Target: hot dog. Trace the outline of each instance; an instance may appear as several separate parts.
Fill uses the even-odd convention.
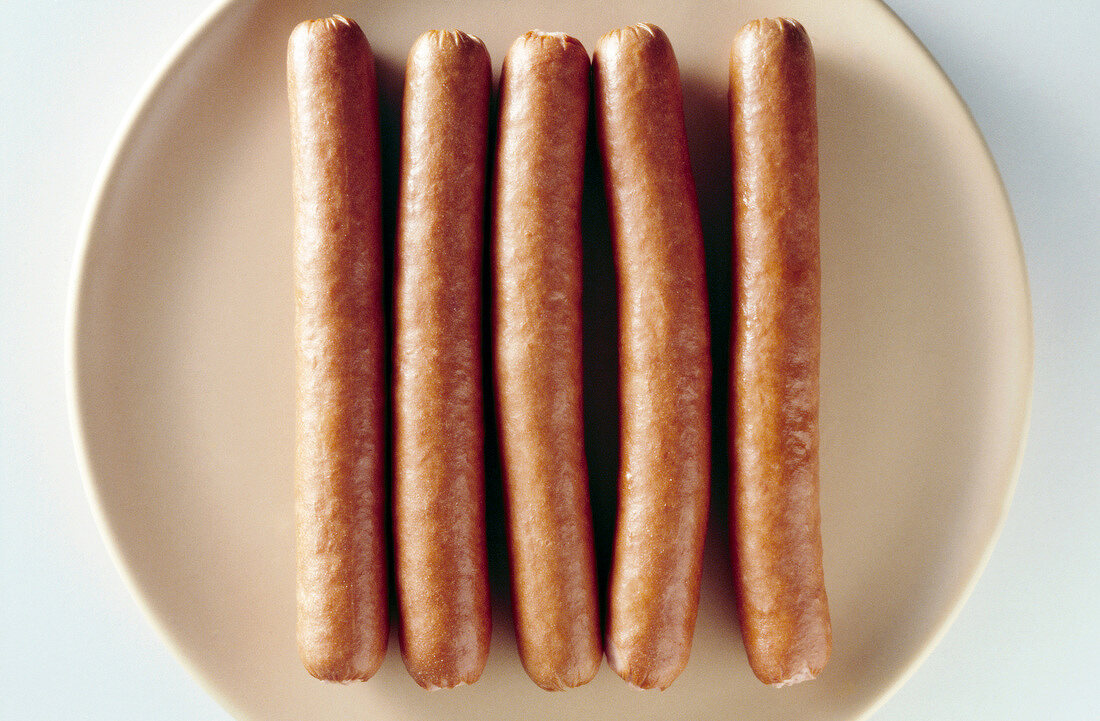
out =
[[[820,316],[819,210],[814,60],[809,38],[800,23],[782,19],[751,21],[734,39],[730,64],[730,100],[734,203],[734,325],[731,360],[733,473],[731,533],[741,628],[751,667],[763,683],[782,686],[814,678],[825,665],[831,650],[831,626],[823,575],[818,481]]]
[[[614,31],[600,38],[594,53],[596,114],[603,160],[619,289],[621,441],[618,512],[610,581],[607,650],[609,665],[625,679],[642,688],[667,688],[680,673],[689,659],[698,606],[701,566],[709,495],[710,431],[710,386],[709,331],[701,229],[686,140],[678,66],[669,40],[659,28],[644,23]]]
[[[370,46],[356,23],[336,16],[302,23],[295,28],[288,43],[288,79],[293,153],[295,338],[296,344],[296,490],[298,647],[305,667],[317,678],[334,681],[364,680],[373,675],[384,658],[388,635],[384,460],[385,454],[384,322],[382,299],[380,187],[378,121],[375,74]]]
[[[417,683],[428,688],[452,687],[477,681],[488,658],[491,625],[486,553],[480,327],[484,199],[491,67],[485,45],[478,39],[458,31],[432,31],[421,36],[412,47],[407,63],[403,118],[395,266],[394,391],[394,532],[396,581],[401,619],[401,646],[406,667]]]
[[[501,81],[500,122],[493,221],[494,351],[516,628],[521,660],[528,674],[542,689],[557,690],[587,683],[595,674],[602,659],[599,610],[583,431],[581,348],[581,243],[580,218],[587,121],[589,58],[580,41],[560,33],[529,32],[514,43],[504,62]]]

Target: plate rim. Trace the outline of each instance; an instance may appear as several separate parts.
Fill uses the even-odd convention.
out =
[[[174,639],[166,624],[143,591],[131,567],[126,561],[117,533],[107,517],[88,446],[87,417],[83,404],[79,371],[80,333],[79,323],[85,304],[85,273],[93,248],[94,237],[122,161],[135,140],[141,122],[176,71],[216,23],[242,0],[213,0],[186,28],[160,57],[123,114],[97,170],[81,221],[67,288],[64,358],[67,414],[82,487],[91,509],[95,525],[105,545],[110,559],[131,598],[136,604],[146,622],[172,656],[203,691],[234,718],[241,718],[243,710],[235,700],[223,693]]]
[[[979,556],[970,569],[967,580],[952,603],[938,619],[934,628],[918,650],[895,678],[855,721],[866,721],[887,703],[912,677],[927,660],[952,627],[976,588],[987,567],[1005,526],[1019,481],[1030,426],[1034,394],[1034,365],[1035,351],[1033,306],[1025,253],[1017,219],[1002,175],[988,142],[969,105],[938,60],[920,38],[885,0],[864,0],[881,7],[895,26],[916,46],[964,113],[967,125],[980,144],[983,160],[988,164],[996,184],[997,199],[1003,204],[1009,223],[1017,270],[1021,286],[1024,317],[1017,319],[1023,330],[1023,368],[1019,415],[1016,429],[1018,438],[1011,470],[1005,480],[1005,492],[997,512],[997,518]]]

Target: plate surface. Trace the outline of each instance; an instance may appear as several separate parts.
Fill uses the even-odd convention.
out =
[[[1031,320],[1025,270],[1010,208],[979,132],[946,78],[902,23],[878,2],[568,2],[347,2],[342,5],[243,0],[222,5],[202,20],[166,62],[120,136],[91,207],[72,292],[70,360],[74,430],[92,503],[120,568],[156,627],[208,690],[238,717],[256,719],[507,719],[655,719],[852,719],[868,715],[905,679],[946,629],[984,566],[1011,497],[1027,425],[1032,373]],[[449,692],[425,693],[407,677],[394,636],[384,668],[369,683],[324,685],[305,674],[295,652],[291,463],[293,427],[290,167],[284,43],[295,22],[335,11],[359,20],[377,55],[387,178],[396,174],[396,132],[405,54],[420,31],[435,27],[460,27],[485,39],[497,70],[511,40],[530,28],[566,31],[591,48],[604,31],[645,19],[664,27],[677,51],[707,247],[715,355],[714,491],[701,606],[691,663],[669,691],[644,693],[629,688],[605,666],[591,685],[550,695],[529,682],[518,661],[512,632],[497,471],[489,469],[490,537],[495,602],[493,647],[488,667],[476,686]],[[725,402],[729,333],[730,198],[726,95],[729,42],[741,24],[754,16],[798,17],[809,30],[817,54],[821,153],[823,306],[822,495],[826,575],[834,622],[834,656],[819,680],[779,691],[762,686],[750,673],[739,638],[729,572]],[[613,519],[616,455],[614,286],[598,165],[589,163],[585,223],[586,413],[594,508],[604,574]]]

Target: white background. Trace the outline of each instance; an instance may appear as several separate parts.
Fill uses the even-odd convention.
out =
[[[893,0],[890,5],[929,48],[968,103],[991,148],[1014,206],[1028,265],[1035,322],[1036,370],[1031,428],[1018,487],[1002,536],[973,595],[938,647],[905,686],[873,717],[875,721],[946,719],[1100,719],[1100,288],[1100,4],[1089,0]],[[64,372],[65,315],[71,268],[84,210],[105,152],[136,95],[170,47],[206,9],[207,0],[42,2],[3,2],[0,41],[0,570],[0,719],[228,719],[160,641],[129,594],[98,535],[77,468],[67,417]]]

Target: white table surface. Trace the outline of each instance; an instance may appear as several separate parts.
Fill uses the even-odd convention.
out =
[[[1031,429],[1013,506],[987,569],[961,613],[927,661],[873,719],[879,721],[946,719],[1100,719],[1100,353],[1100,4],[1090,0],[892,0],[889,4],[928,47],[957,87],[987,138],[1015,209],[1029,270],[1035,323],[1036,369]],[[206,8],[207,0],[160,1],[5,2],[0,32],[0,479],[0,719],[228,719],[228,715],[201,688],[161,642],[132,599],[99,536],[79,476],[67,418],[64,370],[65,311],[72,263],[85,207],[103,156],[133,100],[165,53]]]

